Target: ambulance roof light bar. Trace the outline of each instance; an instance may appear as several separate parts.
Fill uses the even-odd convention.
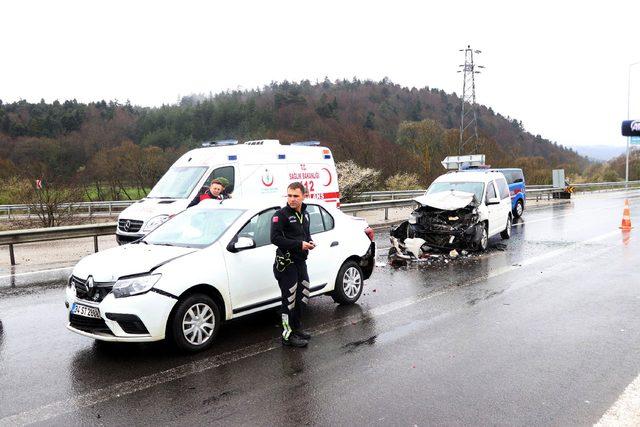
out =
[[[222,146],[237,145],[239,141],[235,140],[230,140],[232,139],[228,140],[210,141],[206,141],[201,144],[202,147],[209,147]]]
[[[441,163],[445,169],[450,170],[460,170],[467,169],[471,167],[479,168],[485,166],[485,154],[479,154],[477,155],[451,156],[446,157]]]
[[[320,146],[320,141],[295,141],[297,142],[293,142],[289,145],[296,146]]]

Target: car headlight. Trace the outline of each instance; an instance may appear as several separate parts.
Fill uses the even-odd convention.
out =
[[[155,275],[150,275],[121,279],[114,284],[112,291],[116,298],[121,298],[141,294],[149,291],[161,277],[161,274],[153,274]]]
[[[413,211],[410,215],[408,220],[409,224],[416,224],[418,219],[420,215],[414,212]]]
[[[162,224],[169,219],[169,215],[159,215],[148,220],[142,230],[142,232],[146,232],[145,233],[149,232],[153,230]]]

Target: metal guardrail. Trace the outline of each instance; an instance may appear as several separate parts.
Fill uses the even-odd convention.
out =
[[[0,232],[0,246],[9,245],[11,265],[15,265],[14,250],[13,246],[17,244],[60,240],[74,238],[93,237],[94,243],[94,250],[98,252],[98,236],[115,234],[117,224],[115,223],[96,224],[11,231]],[[371,192],[365,194],[366,197],[391,197],[391,199],[365,202],[347,203],[341,205],[341,210],[346,213],[356,214],[357,212],[384,209],[385,213],[384,219],[388,220],[389,209],[405,207],[410,207],[416,203],[411,197],[424,194],[425,190],[405,190],[407,191]],[[551,199],[554,192],[563,192],[566,188],[554,188],[550,186],[528,186],[527,191],[530,199],[533,194],[538,199],[544,195]],[[604,183],[594,183],[572,184],[575,189],[583,189],[626,186],[624,182],[606,182]],[[88,202],[84,204],[92,204],[102,203],[105,207],[109,204],[130,204],[136,201],[127,202]],[[640,181],[629,181],[629,186],[640,186]],[[8,206],[17,206],[15,205],[0,206],[0,210]],[[403,196],[405,198],[397,199],[393,198]]]
[[[15,265],[14,245],[18,244],[77,238],[93,237],[94,245],[94,251],[98,252],[98,236],[105,235],[112,235],[116,233],[117,223],[113,223],[81,225],[77,226],[56,227],[0,232],[0,246],[4,245],[8,245],[11,265]],[[399,199],[401,200],[367,202],[344,204],[340,205],[342,211],[355,214],[357,212],[361,211],[385,209],[385,220],[388,220],[388,212],[389,208],[403,207],[410,206],[416,202],[411,199]]]
[[[355,197],[360,200],[372,202],[375,200],[387,200],[404,199],[416,197],[422,195],[426,192],[426,189],[418,189],[414,190],[408,190],[386,191],[379,191],[363,192]]]
[[[129,206],[139,200],[125,200],[121,201],[106,201],[80,202],[61,204],[59,208],[80,211],[85,210],[89,217],[101,211],[110,216]],[[366,201],[408,199],[419,196],[425,193],[427,189],[416,189],[414,190],[376,191],[366,192],[362,193],[356,197],[364,202]],[[31,205],[23,204],[13,204],[11,205],[0,205],[0,216],[7,215],[10,220],[12,214],[20,214],[30,216],[35,215]],[[575,188],[606,187],[626,187],[626,182],[616,182],[588,183],[570,185]],[[533,193],[549,191],[562,191],[561,187],[553,189],[552,185],[527,185],[527,192]],[[630,181],[628,185],[640,185],[640,181]]]
[[[71,211],[85,211],[89,217],[97,213],[102,212],[110,216],[115,212],[116,213],[138,201],[139,200],[130,200],[126,201],[106,201],[84,202],[66,203],[58,205],[60,209]],[[25,215],[30,219],[32,215],[36,215],[33,205],[25,204],[13,204],[11,205],[0,205],[0,216],[6,215],[8,219],[12,219],[12,213],[14,216]]]
[[[56,227],[0,232],[0,245],[8,245],[11,265],[15,265],[14,246],[16,244],[30,243],[88,237],[93,237],[94,243],[94,251],[98,252],[98,236],[115,234],[117,223],[107,223],[105,224],[91,224],[75,226]]]
[[[416,204],[415,200],[411,199],[397,199],[393,200],[388,200],[368,202],[360,202],[344,204],[340,205],[340,210],[346,213],[351,213],[355,216],[357,212],[384,209],[384,219],[388,220],[389,209],[392,208],[408,207]]]

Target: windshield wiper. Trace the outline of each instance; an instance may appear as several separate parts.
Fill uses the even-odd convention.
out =
[[[176,246],[176,245],[169,243],[153,243],[153,245],[166,246]]]

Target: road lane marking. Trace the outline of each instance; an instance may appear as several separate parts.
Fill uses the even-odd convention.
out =
[[[636,426],[640,425],[640,374],[623,392],[618,399],[605,413],[595,425],[599,427],[620,426]]]
[[[484,277],[478,279],[483,280],[491,278],[532,265],[541,261],[549,259],[557,258],[561,255],[574,250],[579,249],[580,246],[595,243],[620,234],[620,230],[616,230],[589,239],[573,243],[565,247],[545,253],[520,261],[515,264],[496,269],[496,270]],[[473,280],[469,283],[476,283],[478,280]]]
[[[91,406],[128,395],[211,369],[232,363],[282,347],[279,337],[229,352],[196,361],[132,380],[119,383],[78,396],[49,404],[0,419],[0,426],[9,426],[29,424],[46,421],[50,419],[82,408]],[[349,325],[369,320],[373,317],[379,317],[446,293],[446,290],[443,290],[407,298],[374,308],[368,311],[324,324],[310,330],[313,335],[318,336]]]
[[[61,415],[83,408],[88,407],[160,385],[264,353],[281,347],[280,339],[276,338],[179,366],[139,378],[115,384],[64,400],[51,403],[0,419],[0,427],[43,422]],[[453,287],[449,286],[444,289],[438,291],[416,295],[374,308],[356,315],[326,323],[312,329],[311,333],[315,335],[322,335],[337,329],[391,313],[447,293]],[[485,277],[480,278],[462,283],[455,286],[469,285],[517,270],[549,258],[555,258],[564,253],[577,249],[582,245],[594,243],[619,234],[619,229],[571,245],[524,261],[518,264],[499,269]]]

